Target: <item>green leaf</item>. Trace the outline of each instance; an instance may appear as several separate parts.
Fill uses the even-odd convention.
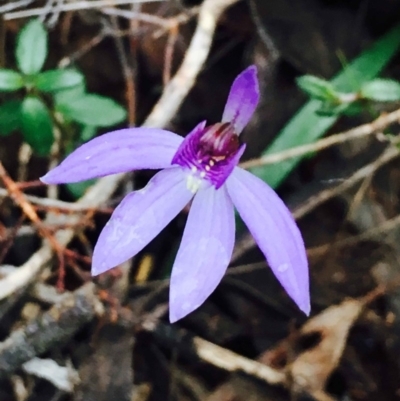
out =
[[[7,136],[12,132],[20,128],[21,112],[21,102],[16,100],[12,100],[4,103],[0,106],[0,136]]]
[[[47,32],[42,24],[39,20],[35,19],[27,23],[22,29],[17,39],[16,54],[16,58],[19,69],[25,74],[29,75],[38,73],[42,68],[47,56],[47,47],[48,45]]]
[[[75,199],[78,199],[82,197],[85,193],[97,180],[96,179],[92,179],[90,180],[81,182],[73,183],[66,184],[66,187],[70,193],[74,196]]]
[[[355,116],[361,114],[365,109],[361,102],[354,102],[350,104],[343,110],[341,110],[341,114],[343,115],[350,116]]]
[[[55,102],[56,104],[60,104],[72,102],[76,99],[83,96],[85,93],[86,88],[85,87],[85,82],[83,82],[79,85],[75,86],[74,87],[62,90],[54,94]]]
[[[126,119],[126,112],[124,108],[109,98],[91,94],[86,94],[74,99],[72,98],[67,101],[63,101],[57,104],[57,110],[64,114],[68,118],[85,125],[89,125],[101,127],[106,127],[114,125],[121,122]]]
[[[54,140],[52,121],[49,111],[44,103],[39,98],[31,96],[28,96],[23,100],[21,110],[21,116],[22,130],[24,138],[37,154],[44,156],[49,154]]]
[[[400,83],[396,81],[388,79],[375,79],[363,85],[361,89],[361,96],[365,98],[377,101],[395,101],[400,100]]]
[[[97,131],[97,127],[88,125],[86,125],[82,127],[82,129],[80,133],[80,138],[79,138],[81,142],[85,142],[90,140],[91,139],[96,135]]]
[[[333,86],[330,82],[312,75],[304,75],[306,76],[299,77],[296,81],[298,86],[306,93],[313,98],[321,100],[331,101],[337,98],[335,90]]]
[[[317,110],[317,114],[321,116],[335,116],[339,117],[342,114],[346,114],[344,113],[348,110],[350,105],[346,103],[339,104],[335,103],[333,103],[325,102],[321,104],[319,109]]]
[[[335,88],[339,91],[345,93],[354,92],[358,92],[363,84],[376,77],[387,64],[397,51],[400,45],[400,26],[399,24],[380,39],[376,41],[372,47],[365,51],[331,81]],[[280,152],[295,146],[312,143],[325,134],[328,129],[336,122],[338,116],[321,116],[317,114],[320,107],[320,101],[316,100],[311,100],[302,108],[297,113],[287,124],[268,148],[268,149],[261,154],[264,156]],[[299,157],[286,160],[282,162],[271,165],[254,168],[251,171],[275,188],[282,182],[293,169],[303,159]]]
[[[36,76],[34,83],[37,89],[44,92],[54,92],[71,88],[77,86],[84,84],[84,78],[82,74],[76,70],[72,69],[51,70],[43,72]]]
[[[11,91],[15,91],[21,89],[24,85],[24,81],[22,75],[15,71],[7,69],[0,69],[0,91],[10,92]]]

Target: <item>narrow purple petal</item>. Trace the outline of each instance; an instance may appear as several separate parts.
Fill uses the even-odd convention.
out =
[[[181,244],[172,270],[170,286],[170,322],[172,323],[182,318],[199,307],[215,289],[221,280],[228,266],[233,251],[235,232],[234,208],[224,186],[217,191],[212,187],[198,192],[193,201]]]
[[[193,195],[187,188],[185,173],[180,167],[164,170],[156,174],[143,189],[133,192],[126,196],[115,210],[110,219],[102,231],[95,247],[92,262],[92,274],[97,275],[129,259],[139,252],[180,212],[191,199]]]
[[[240,134],[251,118],[255,110],[259,100],[259,88],[257,76],[257,67],[253,65],[246,69],[240,74],[238,75],[232,85],[225,108],[223,113],[222,122],[231,122],[235,127],[236,133]]]
[[[300,232],[290,212],[283,202],[267,184],[252,174],[240,168],[236,168],[227,181],[228,192],[234,204],[266,258],[272,270],[286,291],[304,313],[309,314],[310,309],[308,263],[304,243]]]
[[[169,131],[153,128],[131,128],[111,132],[100,136],[84,144],[73,152],[58,166],[41,178],[43,182],[49,184],[70,183],[138,169],[160,169],[170,166],[173,157],[183,138]]]

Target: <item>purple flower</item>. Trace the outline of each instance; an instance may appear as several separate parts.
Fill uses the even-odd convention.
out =
[[[216,288],[226,271],[233,251],[235,234],[234,205],[248,227],[276,276],[288,294],[307,315],[310,310],[308,268],[304,244],[300,233],[289,211],[273,190],[257,177],[236,166],[246,146],[239,141],[239,135],[250,119],[258,103],[259,95],[256,66],[250,66],[237,77],[233,84],[223,113],[222,122],[208,126],[203,122],[199,124],[184,138],[166,130],[151,128],[133,128],[116,131],[98,137],[85,144],[72,153],[57,167],[40,179],[47,184],[69,183],[137,169],[161,169],[143,189],[128,194],[116,209],[100,235],[93,254],[92,275],[98,275],[118,265],[137,254],[193,199],[182,241],[172,271],[170,286],[170,321],[174,322],[198,308]]]

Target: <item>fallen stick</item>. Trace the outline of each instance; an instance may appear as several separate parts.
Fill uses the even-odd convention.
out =
[[[83,325],[91,321],[95,316],[103,314],[103,307],[94,292],[94,284],[90,283],[83,286],[74,293],[69,294],[63,298],[61,302],[55,305],[48,311],[44,313],[38,318],[12,333],[4,342],[0,343],[0,379],[4,378],[15,371],[26,362],[50,350],[56,345],[59,347],[66,343]]]

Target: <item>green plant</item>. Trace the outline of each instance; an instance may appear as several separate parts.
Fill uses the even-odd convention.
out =
[[[366,101],[385,102],[396,101],[400,100],[400,83],[394,80],[377,78],[364,83],[358,90],[350,92],[341,92],[334,83],[328,81],[311,75],[306,75],[297,79],[297,83],[300,88],[313,99],[320,102],[320,106],[316,113],[323,115],[355,114],[361,111]]]
[[[397,25],[388,32],[360,55],[330,81],[335,89],[342,93],[359,92],[364,85],[374,81],[377,76],[397,52],[400,46],[400,25]],[[266,156],[286,150],[293,147],[311,143],[324,135],[327,131],[338,119],[339,114],[324,115],[320,114],[321,104],[320,100],[311,99],[298,111],[279,133],[269,147],[262,152],[261,157]],[[304,157],[293,158],[271,165],[251,168],[251,171],[261,178],[274,188],[278,187]]]
[[[55,130],[61,132],[61,153],[68,153],[81,143],[90,139],[97,133],[97,127],[106,127],[115,125],[126,119],[126,112],[124,108],[109,98],[94,94],[86,94],[85,77],[75,68],[64,68],[42,71],[48,52],[48,34],[43,25],[37,20],[32,20],[23,27],[17,38],[15,54],[18,71],[7,69],[0,69],[0,92],[5,92],[3,102],[0,106],[0,135],[8,135],[15,131],[21,131],[24,139],[32,148],[35,153],[42,156],[49,155],[55,136]]]

